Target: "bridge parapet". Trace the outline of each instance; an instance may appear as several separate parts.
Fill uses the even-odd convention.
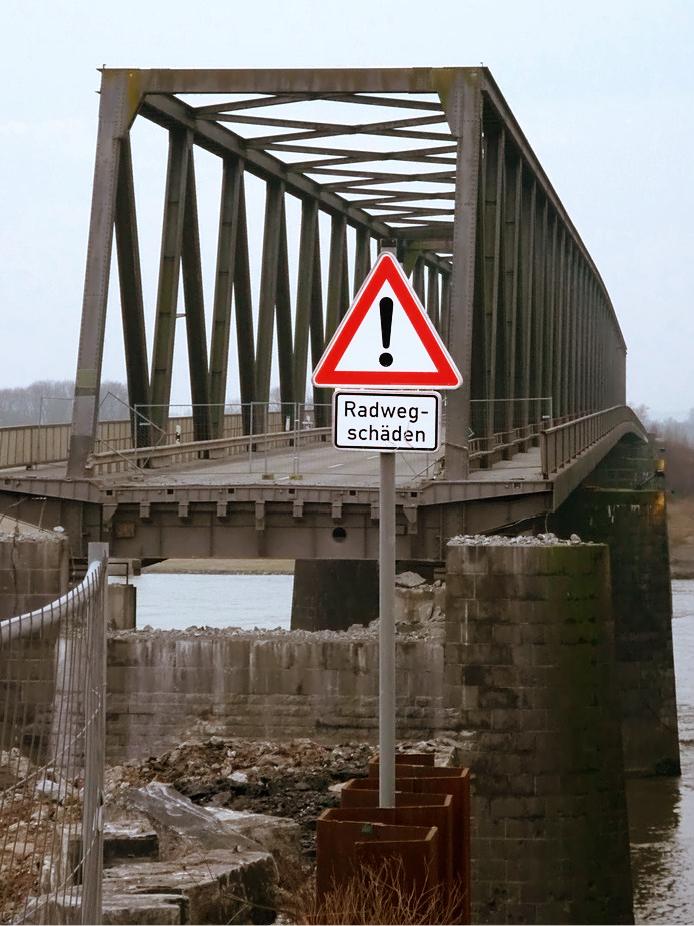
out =
[[[541,467],[543,478],[553,480],[555,484],[555,505],[560,504],[583,480],[625,435],[632,434],[647,443],[648,438],[643,425],[636,414],[627,405],[620,405],[590,414],[573,418],[546,429],[540,435]]]

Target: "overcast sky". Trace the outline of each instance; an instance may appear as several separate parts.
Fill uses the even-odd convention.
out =
[[[4,0],[2,8],[0,147],[0,386],[24,385],[38,378],[73,378],[78,338],[97,111],[98,66],[167,67],[355,67],[488,65],[590,251],[608,287],[628,345],[628,396],[631,403],[648,405],[655,414],[685,415],[694,404],[692,291],[694,199],[692,172],[694,81],[694,2],[686,0],[546,2],[521,0],[491,2],[400,0],[396,3],[358,0],[261,0],[257,2],[170,0],[43,2]],[[156,248],[160,231],[164,163],[138,180],[144,201],[143,263]],[[109,316],[103,378],[125,378],[116,302]],[[216,229],[201,206],[203,261],[214,244]],[[147,307],[151,316],[154,295],[149,270],[145,277]],[[187,401],[186,384],[176,377],[174,401]]]

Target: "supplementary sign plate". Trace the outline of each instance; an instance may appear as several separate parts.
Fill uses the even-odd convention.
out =
[[[335,392],[333,402],[333,420],[334,446],[339,449],[391,451],[437,451],[439,446],[439,434],[441,397],[438,393],[414,392],[340,391]]]
[[[383,252],[368,275],[354,301],[330,341],[313,374],[313,384],[319,387],[358,387],[396,389],[405,388],[454,389],[461,385],[462,377],[397,260],[389,252]]]

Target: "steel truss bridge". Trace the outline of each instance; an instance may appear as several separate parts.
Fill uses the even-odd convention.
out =
[[[67,527],[77,556],[89,540],[108,540],[114,555],[159,558],[170,556],[376,557],[377,544],[377,465],[368,455],[337,453],[329,446],[330,394],[308,387],[309,375],[383,244],[396,248],[421,300],[465,377],[464,386],[446,397],[445,447],[439,460],[404,454],[398,464],[398,557],[439,558],[448,536],[464,531],[500,529],[553,511],[619,441],[629,435],[646,439],[640,422],[625,405],[625,342],[601,275],[488,70],[483,68],[331,70],[103,70],[91,217],[72,424],[0,429],[0,509],[30,520]],[[152,348],[147,346],[131,134],[136,119],[154,122],[169,139]],[[129,399],[121,422],[99,422],[99,398],[110,271],[115,240]],[[198,215],[196,156],[202,148],[216,157],[222,179],[211,311],[206,315]],[[176,319],[185,320],[191,403],[188,413],[176,419],[171,402]],[[260,261],[252,248],[249,183],[265,186]],[[227,405],[231,368],[241,397],[234,407]],[[274,364],[279,375],[279,403],[270,403]]]

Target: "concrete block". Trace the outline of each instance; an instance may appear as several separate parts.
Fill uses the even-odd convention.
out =
[[[274,919],[273,907],[277,878],[276,867],[270,855],[264,852],[234,851],[216,849],[201,853],[189,853],[176,860],[110,868],[104,871],[104,897],[113,893],[135,895],[164,894],[180,894],[187,900],[187,923],[271,923]]]

